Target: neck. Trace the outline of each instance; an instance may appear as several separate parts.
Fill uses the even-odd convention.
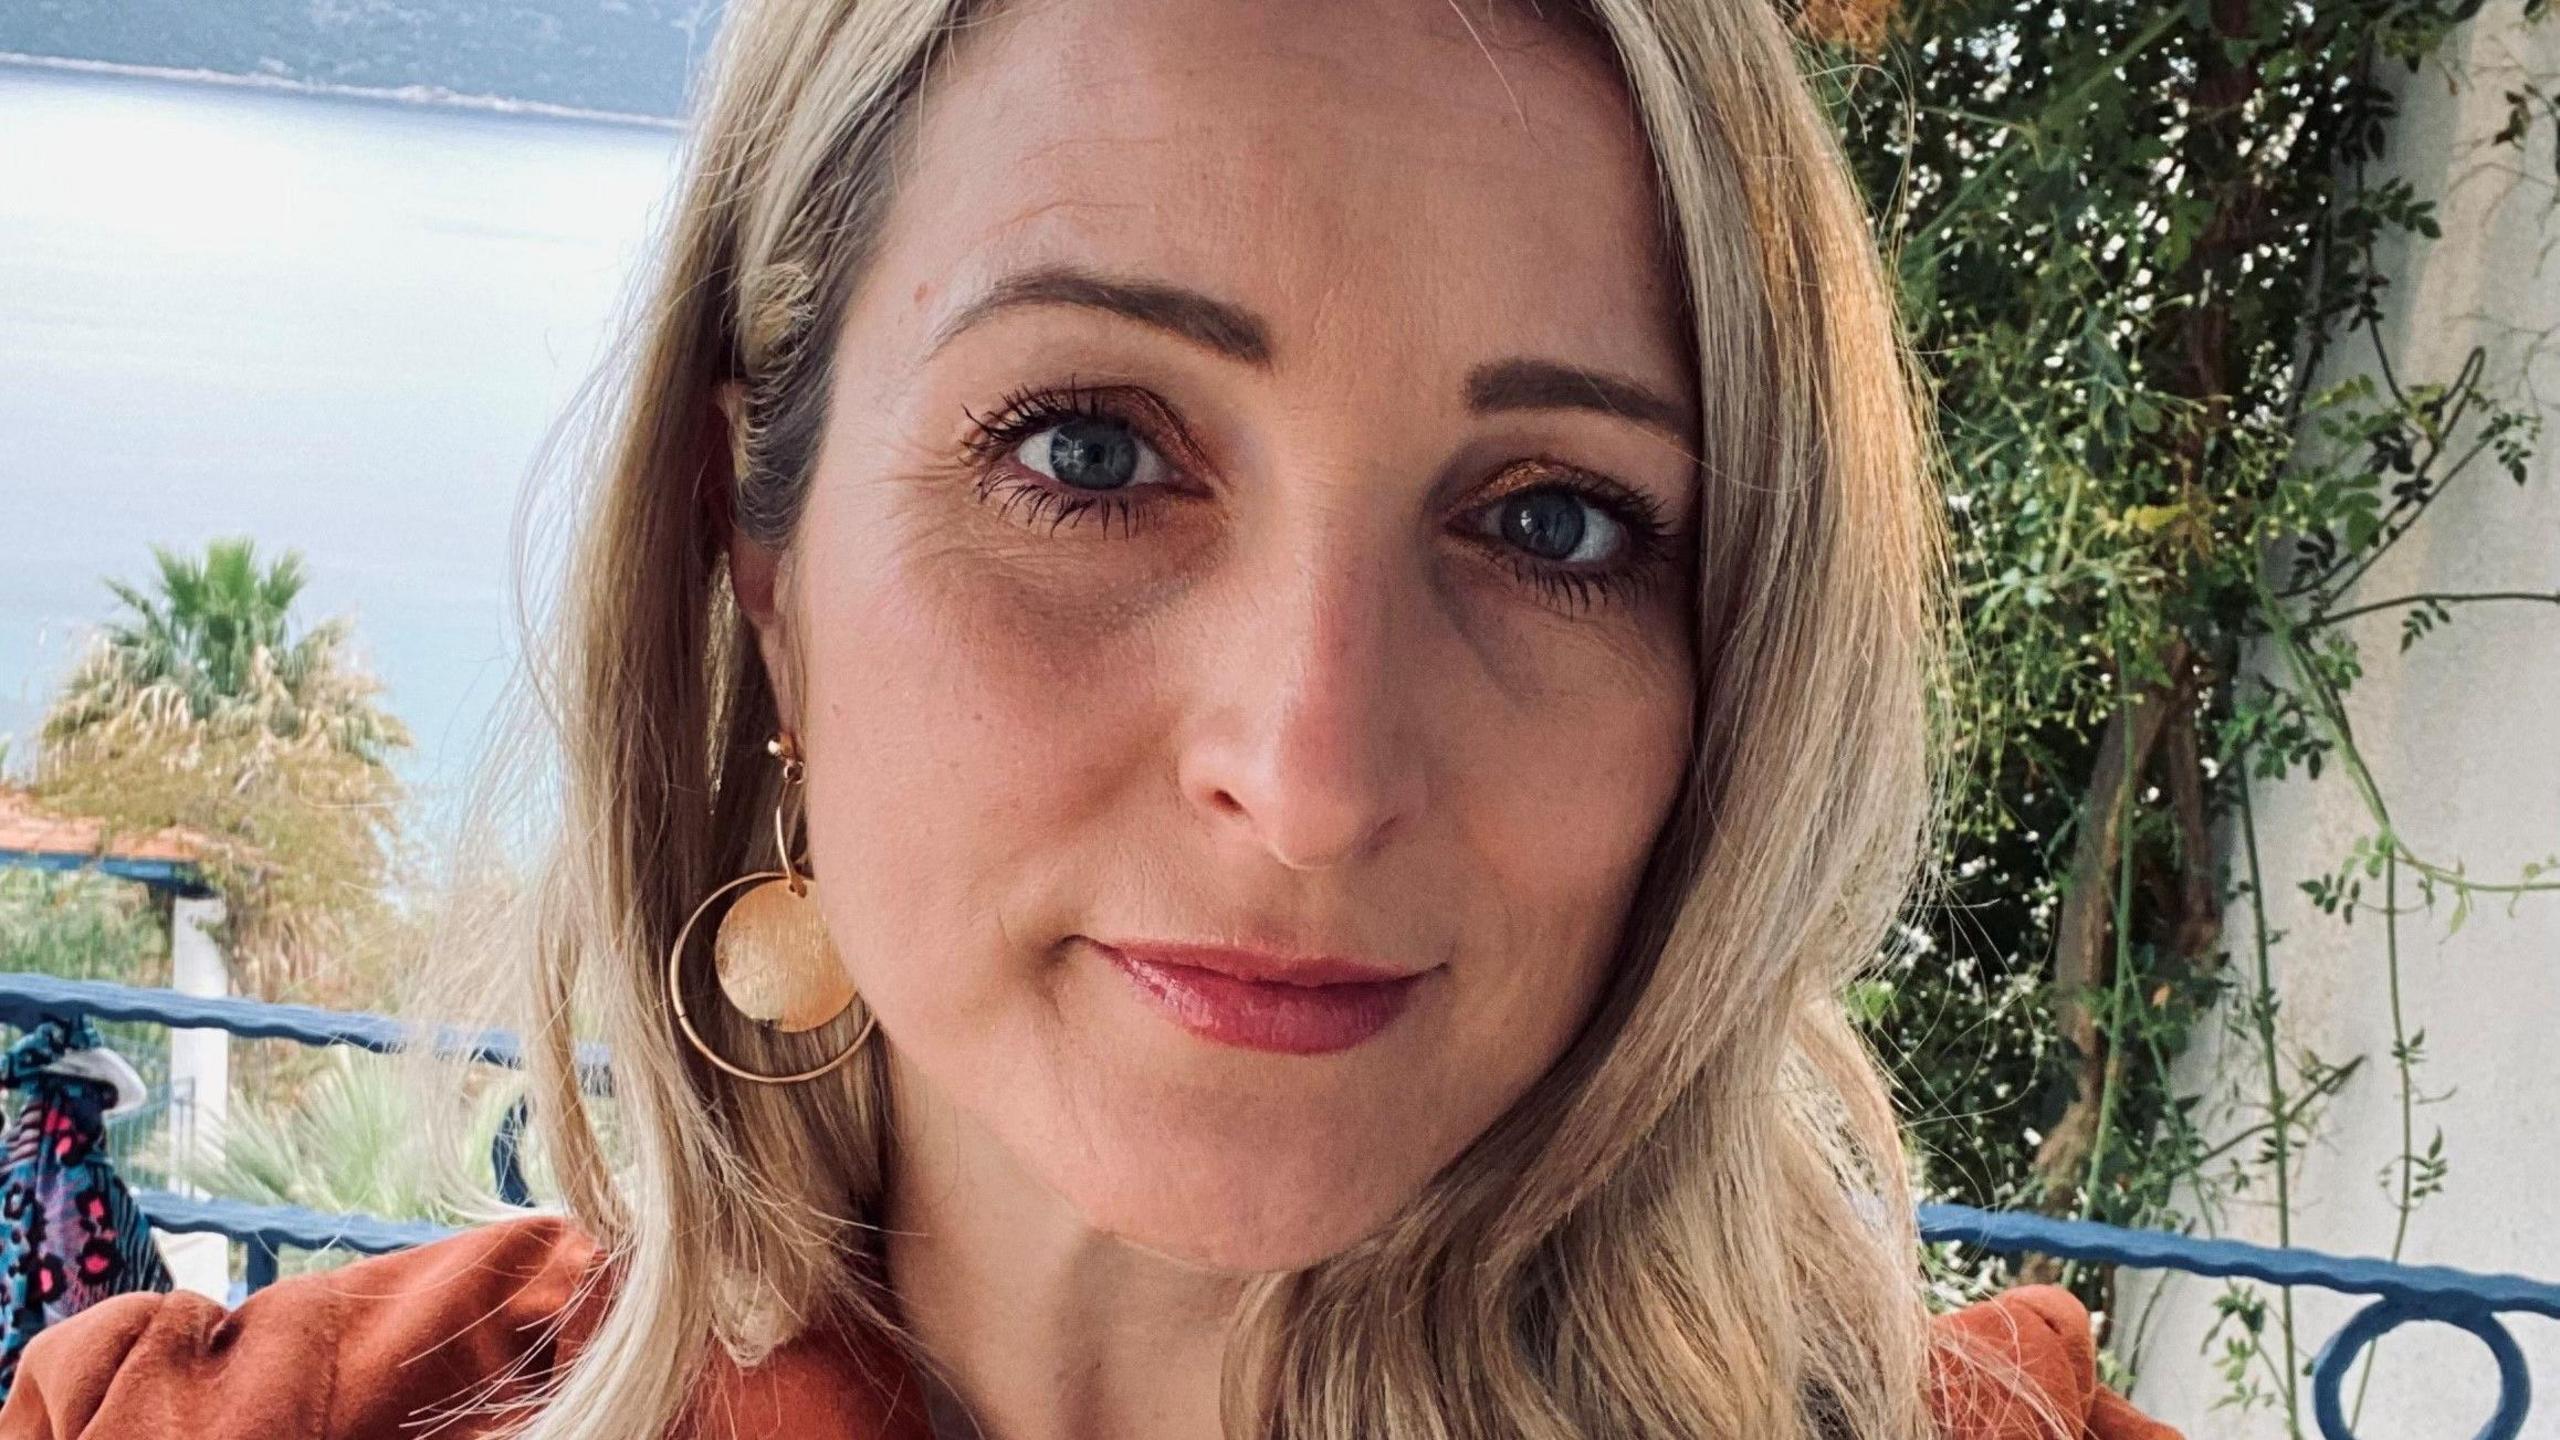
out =
[[[905,1325],[942,1374],[932,1378],[940,1435],[1004,1440],[1210,1440],[1219,1435],[1218,1398],[1224,1353],[1245,1284],[1243,1277],[1189,1267],[1086,1226],[1052,1190],[1021,1168],[976,1122],[942,1104],[930,1084],[893,1059],[896,1125],[887,1196],[886,1260]]]

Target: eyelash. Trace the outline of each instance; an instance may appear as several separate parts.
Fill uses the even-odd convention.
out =
[[[1049,533],[1099,514],[1106,534],[1115,517],[1128,537],[1154,503],[1116,493],[1065,494],[1011,460],[1013,452],[1035,433],[1074,419],[1101,420],[1128,426],[1178,473],[1198,451],[1167,409],[1151,395],[1135,401],[1118,388],[1092,389],[1073,382],[1057,387],[1028,387],[1007,394],[988,417],[963,408],[971,429],[964,447],[976,473],[974,497],[1010,515],[1020,505],[1033,526],[1047,519]],[[1666,577],[1673,549],[1656,500],[1602,476],[1549,461],[1559,476],[1508,492],[1493,504],[1538,490],[1563,489],[1599,508],[1624,529],[1626,555],[1603,570],[1538,560],[1501,541],[1472,532],[1466,537],[1496,551],[1518,578],[1538,588],[1546,600],[1577,611],[1638,598]]]

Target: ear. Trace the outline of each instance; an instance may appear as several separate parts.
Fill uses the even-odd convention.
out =
[[[784,555],[746,535],[732,518],[727,534],[726,547],[732,591],[741,610],[753,626],[782,725],[795,731],[799,728],[795,673],[790,661],[793,650],[783,588]],[[733,478],[744,473],[746,464],[743,385],[735,379],[718,384],[713,395],[724,419],[733,467]]]
[[[720,381],[714,388],[714,399],[723,417],[731,455],[733,480],[744,475],[748,465],[745,398],[743,381],[736,379]]]

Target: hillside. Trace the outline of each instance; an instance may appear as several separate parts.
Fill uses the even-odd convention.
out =
[[[8,0],[0,5],[0,52],[268,77],[290,81],[389,90],[411,87],[636,115],[671,116],[680,112],[686,78],[713,33],[721,0],[248,0]]]

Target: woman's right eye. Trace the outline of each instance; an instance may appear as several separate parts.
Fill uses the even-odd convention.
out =
[[[1150,396],[1070,389],[1017,392],[995,415],[982,419],[971,411],[968,448],[977,477],[973,490],[980,501],[996,505],[1002,514],[1051,533],[1098,518],[1107,533],[1115,519],[1123,536],[1134,535],[1141,521],[1181,493],[1181,473],[1148,433],[1179,433],[1177,425]],[[1136,407],[1153,417],[1147,424],[1114,413],[1122,406]]]
[[[1013,450],[1013,460],[1031,471],[1074,491],[1103,492],[1162,483],[1174,473],[1161,455],[1128,424],[1106,416],[1078,414],[1064,417],[1029,432]]]

